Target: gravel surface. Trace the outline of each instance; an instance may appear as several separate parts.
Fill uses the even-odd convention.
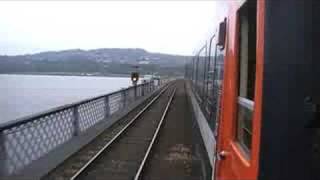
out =
[[[98,158],[93,165],[90,165],[85,173],[81,174],[78,179],[132,180],[141,162],[149,144],[174,87],[177,87],[176,95],[173,100],[153,148],[143,170],[141,179],[148,180],[206,180],[211,178],[211,168],[196,121],[194,120],[186,93],[184,80],[177,80],[175,84],[166,91],[131,127]],[[94,140],[75,154],[54,170],[42,179],[69,179],[90,159],[146,105],[149,101],[147,100],[125,117],[105,131]]]
[[[136,120],[135,123],[130,126],[121,136],[118,140],[114,143],[105,151],[100,155],[98,159],[87,168],[85,172],[80,175],[77,179],[82,180],[102,179],[119,180],[132,180],[134,177],[146,152],[150,142],[157,127],[165,108],[170,96],[173,91],[173,86],[172,86],[153,104],[150,109],[143,113],[141,117]]]
[[[142,179],[147,180],[196,180],[211,179],[211,171],[209,159],[207,157],[205,149],[196,122],[193,117],[187,97],[184,85],[184,81],[181,80],[177,82],[177,91],[160,132],[156,143],[152,150],[143,173]]]

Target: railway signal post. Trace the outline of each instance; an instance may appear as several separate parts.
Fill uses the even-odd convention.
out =
[[[131,73],[131,80],[134,87],[134,95],[136,99],[137,93],[137,87],[136,89],[137,85],[137,84],[139,80],[139,74],[138,70],[139,66],[134,66],[135,69],[136,70]]]

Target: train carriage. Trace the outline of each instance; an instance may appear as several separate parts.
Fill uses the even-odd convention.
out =
[[[318,167],[319,161],[319,137],[314,135],[319,132],[318,127],[314,127],[314,121],[319,120],[320,91],[314,77],[319,77],[320,62],[312,61],[312,7],[316,4],[310,1],[288,0],[240,0],[238,1],[218,1],[219,21],[213,22],[216,26],[213,32],[196,52],[194,57],[186,66],[186,76],[190,81],[191,87],[203,114],[213,134],[214,152],[208,152],[209,157],[213,157],[213,169],[212,178],[217,180],[230,179],[258,180],[289,179],[320,179]]]

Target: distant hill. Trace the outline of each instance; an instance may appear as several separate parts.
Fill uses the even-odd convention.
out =
[[[59,51],[51,51],[25,55],[9,56],[0,56],[0,73],[57,73],[92,73],[100,75],[117,74],[128,74],[133,70],[132,65],[139,65],[142,73],[158,72],[160,74],[182,74],[185,62],[191,57],[185,56],[173,55],[147,52],[145,49],[131,49],[109,48],[102,48],[104,49],[83,50],[79,49],[75,49]]]

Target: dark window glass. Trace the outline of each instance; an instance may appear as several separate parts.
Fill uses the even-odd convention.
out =
[[[213,80],[214,80],[213,86],[213,90],[214,108],[212,116],[215,122],[214,128],[216,128],[218,123],[219,116],[221,108],[221,100],[223,81],[224,66],[225,50],[221,50],[221,48],[222,47],[218,46],[216,48],[216,53],[214,63],[214,76]]]
[[[247,152],[250,152],[251,148],[252,136],[252,122],[253,114],[255,85],[256,63],[256,1],[249,1],[240,9],[239,14],[240,25],[239,28],[239,83],[238,85],[239,89],[237,123],[237,139]]]
[[[215,57],[216,51],[216,39],[214,38],[212,38],[210,43],[209,62],[208,67],[209,65],[208,74],[208,87],[207,85],[208,93],[208,99],[210,104],[212,104],[213,100],[214,93],[213,89],[214,75]]]
[[[207,70],[206,77],[207,77],[206,86],[207,91],[206,92],[206,101],[205,106],[203,111],[206,113],[206,117],[208,120],[209,125],[211,129],[215,132],[216,125],[217,123],[220,110],[220,99],[222,92],[223,71],[224,63],[224,57],[225,51],[220,49],[222,48],[216,44],[216,38],[212,38],[210,43],[209,50],[207,66]]]
[[[196,89],[197,93],[200,104],[203,103],[204,97],[205,97],[204,93],[205,87],[205,82],[206,64],[206,47],[204,46],[199,53],[198,57],[197,68],[197,72]]]

